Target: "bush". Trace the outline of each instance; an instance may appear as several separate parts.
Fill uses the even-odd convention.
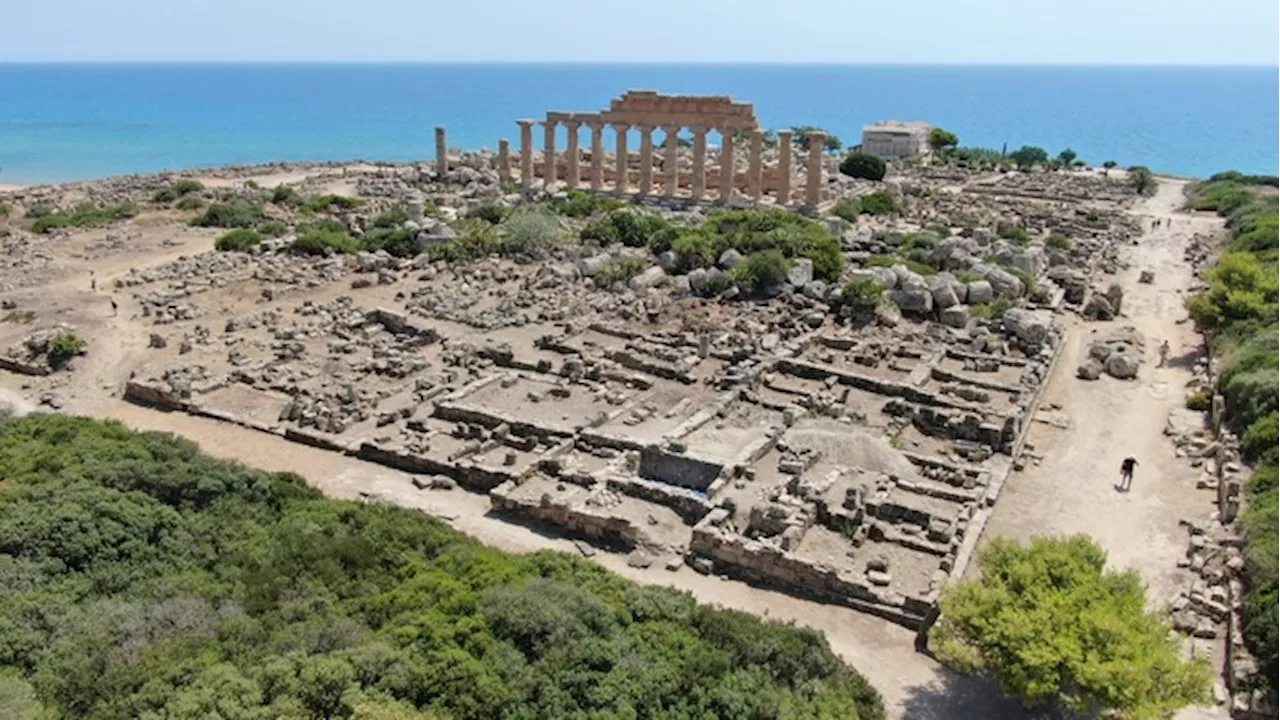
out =
[[[1046,240],[1046,247],[1063,251],[1068,251],[1073,247],[1073,243],[1071,239],[1065,235],[1057,232],[1051,232]]]
[[[270,200],[271,203],[281,206],[292,207],[296,208],[302,206],[305,202],[304,198],[293,188],[288,186],[280,185],[273,190]]]
[[[396,257],[406,258],[415,256],[418,252],[415,238],[403,228],[374,227],[359,238],[359,250],[370,252],[384,251]]]
[[[552,207],[555,212],[568,217],[583,218],[592,216],[601,213],[607,213],[627,206],[626,201],[617,198],[593,194],[577,189],[569,189],[564,198],[559,198],[553,201]]]
[[[993,320],[1002,318],[1008,310],[1018,306],[1017,301],[1007,298],[998,298],[989,303],[981,303],[971,306],[970,311],[970,316],[974,318]]]
[[[862,278],[851,281],[844,286],[841,295],[841,303],[850,307],[857,313],[867,313],[872,312],[878,307],[885,289],[879,282],[871,279]]]
[[[957,269],[951,274],[958,280],[965,283],[970,283],[980,281],[985,279],[984,276],[974,271],[965,269]]]
[[[839,165],[839,173],[855,178],[876,181],[882,181],[887,171],[887,166],[884,160],[878,156],[873,154],[855,150],[848,153]]]
[[[891,194],[883,190],[878,190],[859,197],[859,201],[862,213],[873,215],[889,215],[898,212],[898,203]]]
[[[11,213],[12,209],[10,205],[6,203],[0,203],[0,218],[7,218]]]
[[[858,218],[862,211],[861,205],[858,199],[854,198],[843,198],[836,203],[831,210],[831,214],[852,223],[856,223]]]
[[[202,227],[240,228],[252,228],[265,218],[261,204],[242,198],[238,198],[226,203],[216,203],[209,206],[204,213],[191,221],[191,225]]]
[[[1259,418],[1250,424],[1241,437],[1240,442],[1241,453],[1245,460],[1251,463],[1275,464],[1277,460],[1277,453],[1280,446],[1280,415],[1275,410]]]
[[[1234,183],[1243,185],[1264,186],[1276,187],[1280,186],[1280,177],[1269,175],[1246,175],[1234,170],[1216,173],[1208,178],[1208,182],[1212,183],[1225,182]]]
[[[1003,238],[1010,240],[1019,246],[1024,247],[1030,243],[1030,238],[1027,231],[1024,227],[1013,225],[1002,225],[999,229],[998,235]]]
[[[244,251],[262,241],[262,236],[255,230],[244,228],[238,228],[222,235],[215,242],[215,249],[221,251]]]
[[[204,185],[198,181],[184,178],[175,181],[168,186],[157,191],[152,197],[153,201],[161,203],[167,203],[191,194],[200,192],[204,190]]]
[[[514,213],[507,218],[503,225],[504,237],[501,251],[504,255],[531,258],[540,258],[558,242],[561,229],[560,222],[551,214],[535,210]]]
[[[1213,393],[1211,388],[1206,387],[1202,387],[1189,394],[1186,399],[1185,404],[1187,409],[1199,412],[1209,412],[1212,407],[1212,401]]]
[[[959,139],[956,134],[939,127],[935,127],[930,130],[927,140],[930,147],[935,153],[939,153],[949,148],[955,148],[958,144]]]
[[[194,195],[189,195],[179,199],[174,205],[175,208],[182,211],[194,211],[203,208],[205,204],[203,199]]]
[[[65,366],[72,358],[84,354],[87,346],[85,342],[73,333],[63,332],[55,336],[49,343],[47,350],[48,363],[52,368],[59,369]]]
[[[330,227],[311,227],[306,229],[300,229],[297,237],[289,246],[289,250],[295,254],[310,255],[329,255],[335,253],[356,253],[360,248],[359,243],[344,230],[337,230]]]
[[[1185,706],[1207,701],[1211,682],[1209,666],[1202,660],[1183,662],[1179,643],[1162,615],[1147,612],[1143,584],[1136,571],[1107,571],[1105,552],[1086,535],[1067,538],[1033,538],[1029,545],[995,537],[979,557],[980,579],[951,584],[940,597],[941,618],[931,632],[931,645],[944,664],[961,671],[995,677],[1004,692],[1031,707],[1045,708],[1058,715],[1061,710],[1130,717],[1168,717]]]
[[[1136,193],[1143,196],[1153,196],[1158,188],[1158,184],[1150,170],[1144,166],[1133,166],[1128,169],[1129,175],[1130,183]]]
[[[258,225],[257,230],[263,237],[280,237],[288,233],[289,229],[288,225],[282,221],[278,220],[268,220]]]
[[[371,223],[371,228],[396,229],[401,228],[409,219],[408,212],[404,205],[397,205],[376,216]]]
[[[610,211],[603,216],[589,222],[580,233],[580,237],[585,240],[594,240],[604,244],[621,243],[630,247],[647,247],[656,254],[670,249],[672,243],[679,234],[679,230],[662,217],[652,214],[624,208]]]
[[[1193,189],[1193,197],[1189,204],[1192,209],[1200,211],[1215,211],[1224,216],[1253,202],[1256,196],[1255,192],[1250,188],[1233,183],[1213,183]]]
[[[101,206],[86,202],[77,205],[67,211],[55,211],[43,206],[34,206],[28,211],[28,215],[37,218],[31,227],[33,231],[39,233],[47,233],[53,229],[73,227],[99,227],[121,219],[132,217],[137,214],[137,206],[132,203],[125,203]]]
[[[325,194],[310,199],[304,204],[305,209],[315,213],[339,211],[356,209],[364,204],[363,199],[331,194]]]
[[[749,254],[735,267],[730,272],[730,276],[747,295],[755,295],[782,284],[786,279],[792,263],[779,250],[771,249]]]
[[[458,236],[455,240],[430,246],[426,250],[428,257],[434,261],[443,261],[453,263],[462,263],[475,261],[499,253],[502,247],[502,243],[497,227],[483,221],[472,218],[468,218],[457,224]]]
[[[486,201],[471,209],[468,213],[466,217],[482,220],[496,226],[507,217],[508,209],[502,205],[492,201]]]
[[[593,279],[597,287],[609,287],[617,283],[625,283],[649,267],[650,262],[638,257],[622,257],[610,261],[601,268]]]
[[[1215,332],[1233,331],[1238,337],[1250,335],[1259,325],[1273,323],[1279,310],[1277,276],[1274,262],[1267,268],[1256,254],[1245,252],[1229,252],[1221,257],[1216,265],[1203,273],[1209,286],[1207,290],[1186,300],[1185,305],[1200,331]]]
[[[1042,148],[1034,146],[1024,146],[1019,149],[1009,154],[1009,157],[1020,170],[1027,170],[1038,164],[1042,165],[1046,163],[1049,159],[1048,153]]]

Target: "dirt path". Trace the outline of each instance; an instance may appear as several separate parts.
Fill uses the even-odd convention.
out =
[[[1178,525],[1179,519],[1206,518],[1214,511],[1212,491],[1195,489],[1199,472],[1174,454],[1174,446],[1162,432],[1170,411],[1184,404],[1184,392],[1200,342],[1181,303],[1194,277],[1183,259],[1184,248],[1194,233],[1211,233],[1221,228],[1220,218],[1179,213],[1185,181],[1162,180],[1157,194],[1134,211],[1144,218],[1172,219],[1172,225],[1148,232],[1138,246],[1126,248],[1130,267],[1116,277],[1125,290],[1123,316],[1112,323],[1091,323],[1075,318],[1066,319],[1069,340],[1042,402],[1059,404],[1070,422],[1066,430],[1034,422],[1028,441],[1044,457],[1041,463],[1009,477],[983,537],[1007,536],[1025,540],[1037,535],[1086,533],[1103,545],[1113,566],[1137,569],[1147,584],[1152,603],[1169,603],[1187,584],[1188,573],[1175,567],[1187,548],[1187,532]],[[1093,333],[1115,325],[1133,325],[1147,337],[1146,361],[1135,381],[1120,381],[1105,375],[1095,383],[1076,379],[1075,370],[1086,356]],[[1117,491],[1120,462],[1130,454],[1140,462],[1130,492]],[[1226,711],[1191,709],[1178,716],[1184,718],[1227,717]],[[1171,346],[1169,365],[1158,368],[1158,346],[1166,338]],[[1138,284],[1140,270],[1154,270],[1154,284]]]

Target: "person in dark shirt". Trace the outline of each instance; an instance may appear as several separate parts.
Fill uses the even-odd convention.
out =
[[[1121,489],[1128,491],[1131,485],[1134,472],[1134,468],[1138,465],[1138,461],[1132,457],[1127,457],[1122,461],[1121,472],[1121,479],[1122,477]]]

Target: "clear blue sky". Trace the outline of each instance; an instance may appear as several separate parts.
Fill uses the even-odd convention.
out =
[[[795,3],[776,0],[187,0],[0,0],[0,17],[4,27],[0,61],[433,61],[1002,63],[1277,64],[1280,6],[1277,0],[1035,0],[803,0]]]

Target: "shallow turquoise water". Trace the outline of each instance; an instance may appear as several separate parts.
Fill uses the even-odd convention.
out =
[[[626,65],[472,65],[0,65],[0,184],[46,182],[188,167],[283,160],[422,159],[433,155],[433,126],[447,125],[451,146],[494,148],[502,136],[518,143],[517,117],[541,118],[547,110],[598,110],[629,87],[673,93],[727,94],[754,104],[763,127],[806,125],[824,126],[855,144],[863,124],[889,118],[926,120],[957,132],[965,146],[1041,145],[1053,153],[1070,146],[1085,160],[1147,165],[1160,172],[1202,176],[1224,169],[1277,174],[1280,69],[1270,68],[1015,67],[982,66]]]

